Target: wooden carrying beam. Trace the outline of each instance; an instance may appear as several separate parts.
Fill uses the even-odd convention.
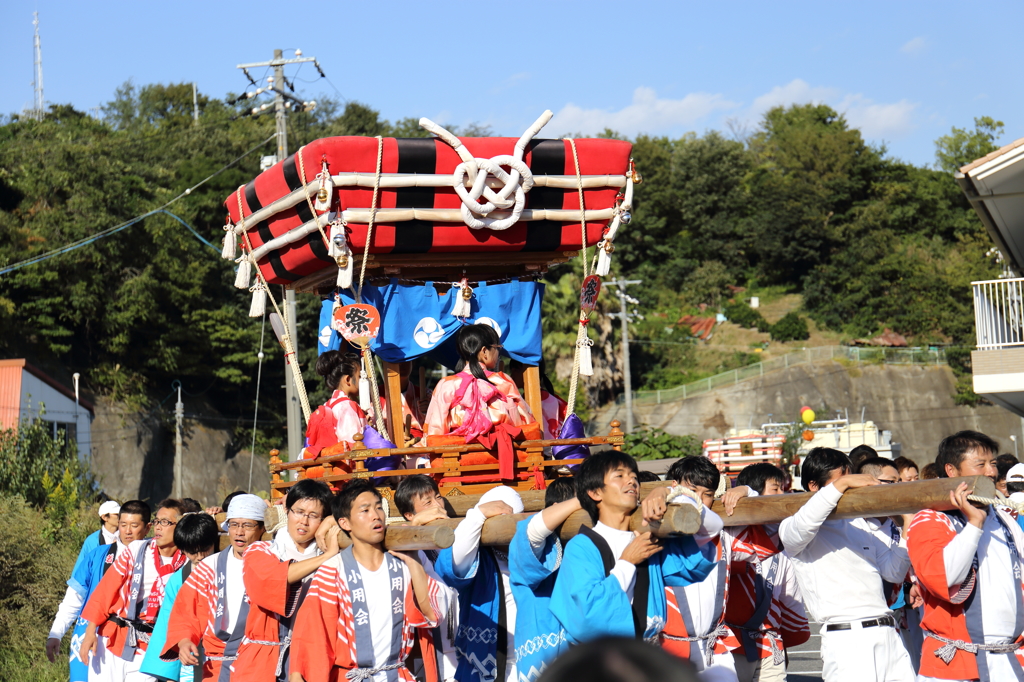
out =
[[[845,492],[829,518],[841,519],[869,517],[881,517],[913,513],[926,509],[945,511],[952,509],[949,492],[965,481],[977,496],[995,498],[995,487],[991,479],[982,475],[950,479],[942,478],[906,483],[888,484],[852,489]],[[813,493],[798,493],[740,499],[732,516],[726,516],[721,501],[716,501],[711,509],[721,516],[726,526],[737,526],[757,524],[777,523],[794,514],[812,497]]]
[[[393,525],[386,528],[384,547],[389,550],[404,551],[442,549],[449,547],[454,543],[454,530],[446,526],[407,526]],[[344,549],[351,545],[351,541],[347,533],[341,532],[339,536],[339,546]]]
[[[699,529],[701,521],[699,512],[694,506],[688,504],[670,505],[666,514],[662,521],[649,527],[643,526],[642,511],[638,510],[632,517],[630,529],[645,532],[649,531],[657,537],[666,537],[683,534],[691,535]],[[534,515],[523,513],[519,514],[497,516],[487,519],[484,523],[481,535],[481,544],[485,546],[500,546],[509,544],[515,532],[517,523]],[[593,523],[587,512],[580,510],[569,517],[559,530],[559,536],[564,543],[579,533],[581,527],[592,527]],[[460,517],[432,522],[426,527],[438,527],[453,530],[465,520]]]
[[[464,517],[467,511],[475,506],[483,495],[477,494],[470,495],[460,495],[446,498],[449,517]],[[545,491],[541,490],[518,491],[524,504],[524,512],[534,512],[541,511],[544,507]],[[665,482],[652,482],[641,484],[641,501],[649,494],[651,490],[669,485]]]

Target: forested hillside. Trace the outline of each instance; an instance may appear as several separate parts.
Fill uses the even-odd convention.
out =
[[[241,427],[252,414],[260,322],[247,317],[249,294],[233,288],[232,264],[219,258],[225,195],[258,173],[260,155],[273,153],[273,118],[244,116],[243,109],[200,95],[201,117],[194,123],[189,84],[134,86],[127,84],[95,119],[69,106],[53,106],[43,121],[4,119],[0,135],[0,357],[27,356],[59,375],[80,371],[87,390],[112,396],[140,410],[158,410],[174,379]],[[674,139],[639,136],[633,153],[645,180],[637,189],[633,221],[617,239],[614,272],[644,281],[632,291],[645,318],[635,326],[634,388],[674,385],[705,371],[700,346],[676,320],[703,307],[743,317],[745,297],[800,296],[794,324],[804,318],[841,339],[870,336],[888,327],[918,342],[969,344],[973,333],[970,281],[998,273],[988,237],[953,181],[949,170],[995,148],[1002,125],[980,118],[972,131],[956,129],[936,143],[940,170],[907,164],[866,143],[841,115],[821,104],[771,109],[751,135],[729,137],[715,131]],[[329,134],[422,136],[413,118],[388,123],[367,105],[323,103],[314,113],[289,116],[290,148]],[[566,267],[552,272],[545,312],[548,365],[562,368],[574,335],[576,274]],[[247,152],[252,152],[167,208],[195,231],[163,213],[42,263],[4,272],[12,264],[92,236],[159,207]],[[621,390],[612,320],[598,320],[597,363],[607,366],[585,395],[593,406]],[[264,372],[266,435],[273,443],[280,437],[283,372],[277,345],[267,342]],[[303,367],[311,367],[318,301],[304,295],[300,316]],[[727,367],[750,362],[752,348],[737,348],[718,364]],[[461,135],[492,135],[489,128],[469,127]],[[315,400],[319,384],[307,368],[308,387]],[[603,309],[617,305],[609,295]]]

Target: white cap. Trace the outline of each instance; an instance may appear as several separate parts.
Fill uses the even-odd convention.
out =
[[[524,505],[520,495],[516,490],[510,487],[501,485],[489,490],[481,496],[477,506],[494,501],[502,501],[509,505],[514,513],[518,514],[524,512]]]
[[[1024,492],[1020,492],[1016,493],[1009,494],[1009,500],[1015,503],[1020,504],[1024,504]]]
[[[111,514],[119,514],[120,510],[120,506],[119,503],[113,500],[108,500],[100,505],[98,512],[98,516],[102,517]]]
[[[231,499],[227,510],[225,522],[221,524],[222,530],[227,531],[227,525],[229,520],[234,519],[246,519],[260,522],[264,521],[264,516],[267,506],[265,501],[261,497],[251,494],[238,495]]]
[[[1018,463],[1009,469],[1006,476],[1006,481],[1009,483],[1024,483],[1024,463]]]

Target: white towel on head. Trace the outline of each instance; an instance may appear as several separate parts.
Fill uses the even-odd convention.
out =
[[[226,515],[226,519],[221,528],[226,531],[228,522],[232,519],[244,519],[263,522],[267,506],[265,502],[261,497],[251,494],[238,495],[231,499]]]
[[[491,489],[482,495],[477,505],[478,506],[494,501],[502,501],[509,505],[512,509],[514,513],[518,514],[524,512],[524,505],[521,497],[517,491],[510,487],[502,485]]]

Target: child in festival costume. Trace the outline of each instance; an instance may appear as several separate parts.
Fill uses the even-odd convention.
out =
[[[786,676],[785,650],[808,641],[811,634],[792,564],[784,553],[779,552],[765,560],[756,562],[733,561],[727,590],[729,595],[724,617],[730,632],[721,641],[732,653],[739,682],[766,682],[770,680],[784,680]],[[749,489],[760,495],[782,495],[786,473],[770,463],[751,464],[741,471],[730,494],[738,495]],[[763,528],[770,537],[777,533],[777,526]]]
[[[686,536],[664,540],[629,530],[631,519],[638,507],[640,489],[636,462],[625,453],[610,451],[593,455],[582,464],[576,479],[577,499],[595,523],[593,529],[585,528],[567,544],[551,598],[550,609],[565,630],[568,643],[575,644],[606,636],[637,637],[652,641],[659,641],[667,616],[665,584],[683,585],[701,582],[715,566],[701,552],[693,538]],[[701,508],[703,534],[712,534],[721,528],[721,521],[712,511]],[[648,501],[643,502],[644,520],[660,520],[666,511],[663,498],[660,510]],[[685,497],[683,503],[699,504]]]
[[[108,506],[105,525],[111,515],[117,519],[117,532],[112,543],[98,544],[80,556],[68,582],[68,588],[53,623],[46,646],[46,655],[52,663],[58,652],[61,640],[69,627],[75,626],[69,647],[70,661],[69,682],[88,682],[89,668],[79,657],[79,649],[88,624],[81,616],[81,612],[89,597],[104,575],[127,545],[149,534],[151,511],[147,504],[138,500],[126,502],[124,518],[120,517],[120,506],[115,514]],[[100,649],[93,660],[97,667],[104,658]],[[103,643],[97,642],[98,650]],[[100,511],[105,511],[102,505]]]
[[[438,603],[443,609],[438,614],[438,625],[430,631],[434,650],[439,679],[444,681],[455,680],[458,663],[458,656],[455,645],[455,637],[458,630],[458,593],[442,582],[434,567],[440,550],[419,550],[417,555],[426,572],[438,585]],[[448,518],[445,502],[435,481],[427,475],[418,474],[403,477],[395,492],[394,503],[409,525],[424,525],[434,521]],[[424,679],[426,663],[423,659],[423,652],[415,649],[408,665],[418,679]]]
[[[333,515],[353,544],[323,566],[315,574],[312,587],[298,614],[292,647],[291,682],[333,682],[344,679],[372,682],[413,682],[414,678],[405,663],[416,636],[425,651],[431,651],[429,628],[435,627],[441,607],[437,600],[438,587],[414,557],[384,549],[386,521],[380,494],[368,480],[352,480],[333,501]],[[436,666],[427,665],[427,679],[436,682]]]
[[[919,680],[976,680],[987,681],[1018,680],[1024,677],[1024,603],[1020,561],[1024,554],[1024,534],[1007,510],[967,500],[971,491],[964,482],[949,496],[955,508],[947,513],[924,509],[914,516],[909,533],[909,555],[924,598],[924,640]],[[963,430],[940,441],[936,463],[940,477],[985,476],[995,479],[997,443],[985,434]]]
[[[186,666],[200,665],[198,646],[202,645],[204,657],[202,679],[224,681],[242,679],[227,670],[237,658],[250,608],[242,576],[243,556],[246,550],[263,535],[266,503],[256,495],[246,494],[232,498],[224,522],[230,541],[228,548],[204,559],[195,565],[174,604],[161,657],[178,659]]]
[[[511,440],[520,436],[529,439],[540,438],[541,428],[510,377],[496,370],[501,347],[497,333],[488,325],[477,324],[464,326],[457,334],[458,351],[464,365],[461,371],[442,380],[435,389],[425,418],[426,445],[462,444],[477,441],[499,452],[498,460],[484,452],[482,458],[463,455],[462,464],[499,463],[501,479],[514,479],[514,457]],[[471,475],[463,480],[475,479]]]
[[[332,526],[325,536],[323,551],[318,546],[314,536],[330,511],[331,491],[323,481],[304,479],[290,488],[285,504],[287,511],[287,528],[278,532],[273,542],[258,541],[251,544],[243,556],[242,576],[250,610],[246,623],[244,638],[233,666],[233,682],[269,682],[286,680],[294,617],[308,590],[312,575],[325,561],[338,554],[338,526]]]
[[[215,551],[218,540],[218,531],[215,519],[210,514],[192,512],[185,514],[174,528],[175,545],[188,557],[188,562],[168,580],[165,590],[165,602],[160,612],[140,671],[161,680],[177,680],[181,682],[197,682],[203,678],[202,670],[190,664],[183,666],[176,656],[171,660],[162,660],[160,656],[167,642],[168,626],[182,586],[197,565]]]
[[[467,511],[465,519],[456,527],[454,544],[438,554],[435,568],[444,583],[458,591],[459,611],[459,626],[455,644],[459,655],[458,669],[455,677],[460,682],[517,682],[514,638],[516,619],[516,606],[510,580],[507,548],[479,547],[483,524],[487,518],[522,512],[524,507],[519,495],[512,487],[496,486],[482,495],[477,505]]]
[[[518,523],[509,551],[510,583],[516,606],[515,631],[516,640],[515,663],[520,679],[535,680],[546,668],[548,664],[568,649],[565,631],[550,609],[550,602],[563,552],[561,543],[555,532],[574,512],[581,509],[576,493],[574,478],[562,477],[551,481],[545,492],[545,509],[540,513]]]
[[[102,678],[111,682],[140,682],[153,678],[139,673],[149,638],[162,605],[165,585],[170,576],[184,565],[187,557],[174,546],[173,529],[183,513],[181,501],[169,499],[159,504],[152,538],[132,542],[118,557],[111,570],[107,571],[85,605],[81,616],[89,622],[80,649],[80,658],[88,662],[90,654],[96,653],[98,638],[104,638],[105,652],[101,666]]]
[[[850,460],[842,451],[826,448],[815,448],[803,459],[801,475],[803,487],[814,494],[794,515],[784,519],[780,525],[779,538],[796,571],[802,597],[812,618],[824,625],[821,630],[823,677],[827,682],[912,682],[915,678],[911,660],[895,628],[896,624],[883,593],[883,581],[896,582],[904,579],[910,564],[903,538],[895,547],[881,540],[857,520],[828,518],[846,490],[879,484],[870,474],[850,474]]]
[[[327,351],[319,356],[316,363],[316,372],[323,377],[328,389],[333,391],[332,397],[325,403],[317,408],[310,417],[307,428],[304,458],[310,459],[318,457],[323,449],[340,444],[347,450],[351,448],[356,434],[362,435],[366,426],[366,415],[359,405],[359,384],[361,369],[359,355],[337,351]],[[318,478],[323,476],[323,467],[313,467],[306,470],[306,478]]]
[[[778,552],[774,542],[761,526],[743,526],[723,529],[715,534],[698,533],[693,538],[706,554],[714,557],[716,564],[704,580],[686,586],[667,586],[668,619],[665,626],[663,646],[672,653],[688,660],[701,672],[701,679],[734,682],[737,678],[734,659],[726,640],[732,633],[725,623],[726,612],[730,599],[729,585],[733,565],[742,562],[759,562]],[[713,462],[705,457],[686,457],[674,463],[667,474],[667,479],[693,492],[709,512],[722,476]],[[731,513],[738,499],[754,493],[747,488],[733,488],[724,499],[727,513]],[[649,499],[652,505],[664,499],[665,487],[651,492]]]

